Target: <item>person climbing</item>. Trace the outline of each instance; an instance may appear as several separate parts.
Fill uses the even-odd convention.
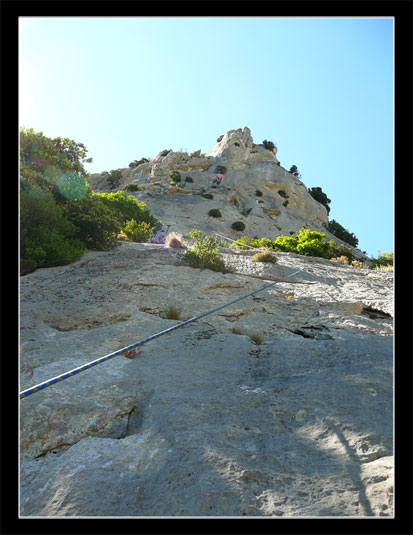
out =
[[[221,185],[222,181],[224,177],[224,175],[222,174],[216,174],[212,182],[212,187],[215,188],[220,185]]]

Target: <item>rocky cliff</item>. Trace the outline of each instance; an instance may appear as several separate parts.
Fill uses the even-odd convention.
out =
[[[141,191],[128,193],[147,204],[153,214],[163,222],[166,229],[174,230],[188,236],[191,229],[196,228],[208,233],[216,232],[234,239],[242,235],[274,239],[278,236],[297,232],[303,227],[325,233],[329,239],[334,239],[339,245],[344,243],[326,230],[328,219],[326,208],[309,194],[304,183],[281,166],[276,156],[277,148],[269,150],[262,144],[255,144],[248,126],[226,132],[208,154],[201,154],[201,150],[189,154],[185,152],[161,151],[152,161],[144,161],[135,168],[121,168],[122,178],[118,188],[111,190],[103,174],[92,174],[89,180],[93,190],[101,192],[117,191],[128,184],[136,184]],[[173,170],[181,175],[181,183],[172,186],[169,175]],[[216,188],[212,182],[220,168],[224,170],[222,183]],[[233,231],[231,226],[236,220],[245,223],[245,229],[241,233]],[[218,219],[209,217],[208,212],[213,208],[218,208],[223,216]],[[353,249],[354,257],[361,258],[365,256],[357,249]],[[202,196],[206,193],[214,195],[212,200]]]
[[[121,348],[277,280],[276,285],[142,346],[140,355],[122,355],[21,400],[20,408],[21,472],[20,512],[22,516],[113,516],[356,517],[393,515],[392,332],[393,274],[337,264],[323,259],[277,252],[277,264],[253,262],[251,254],[220,249],[232,273],[225,274],[182,266],[180,252],[162,245],[124,242],[109,252],[90,252],[71,265],[40,269],[21,278],[20,361],[22,390]],[[227,134],[208,156],[191,156],[184,165],[184,156],[170,153],[169,158],[179,158],[181,173],[190,172],[195,184],[209,183],[212,173],[195,165],[226,165],[225,182],[238,192],[239,207],[228,207],[228,222],[243,209],[254,187],[262,188],[266,205],[280,208],[273,183],[290,192],[291,205],[303,203],[315,222],[325,219],[325,209],[309,198],[300,182],[279,167],[273,153],[254,147],[246,129]],[[201,220],[210,202],[195,195],[163,195],[167,157],[157,157],[143,169],[129,170],[130,179],[144,184],[154,198],[182,206],[182,212],[170,212],[174,229],[187,229],[188,206],[197,202]],[[261,222],[280,223],[263,214],[244,217],[248,228]],[[261,173],[253,184],[247,179],[252,166]],[[179,311],[179,320],[167,319],[171,304]],[[244,143],[237,166],[233,165],[239,147],[231,142]],[[277,217],[293,218],[291,206]],[[220,202],[229,204],[224,190]]]

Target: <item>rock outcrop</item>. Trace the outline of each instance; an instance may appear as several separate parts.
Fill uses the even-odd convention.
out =
[[[72,265],[37,270],[21,278],[20,359],[22,390],[186,320],[279,279],[281,283],[146,344],[135,358],[119,356],[21,400],[20,413],[21,437],[20,516],[74,517],[83,516],[232,516],[236,517],[393,516],[392,332],[393,274],[349,267],[321,259],[278,252],[276,264],[252,262],[251,254],[222,249],[223,258],[233,272],[225,274],[190,268],[180,263],[181,252],[161,245],[124,242],[109,252],[90,252]],[[170,304],[180,311],[180,320],[166,319]],[[176,213],[175,229],[182,222]]]
[[[269,150],[261,144],[254,144],[249,127],[226,132],[208,154],[201,154],[200,150],[191,153],[162,150],[153,160],[142,163],[133,169],[122,169],[123,180],[116,191],[131,183],[140,186],[140,191],[130,193],[140,201],[144,201],[155,216],[169,228],[188,236],[191,229],[197,228],[205,232],[217,232],[235,239],[241,235],[231,229],[232,222],[241,221],[245,224],[244,235],[251,237],[266,237],[273,239],[280,235],[288,235],[292,232],[297,232],[303,227],[325,233],[329,239],[333,239],[339,244],[345,244],[326,230],[328,219],[326,208],[309,194],[304,183],[281,166],[276,156],[277,148]],[[101,174],[93,174],[89,180],[93,190],[111,192],[107,182]],[[178,188],[171,184],[170,171],[176,171],[182,176]],[[212,184],[213,178],[223,168],[224,181],[217,188]],[[207,215],[211,207],[221,210],[222,218],[214,219]],[[352,249],[356,259],[365,257],[358,249]],[[212,200],[202,196],[206,193],[214,195]]]

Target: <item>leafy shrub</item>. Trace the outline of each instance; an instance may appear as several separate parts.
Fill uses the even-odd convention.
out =
[[[123,176],[121,171],[119,170],[112,170],[108,173],[106,171],[102,173],[102,176],[105,177],[110,187],[110,189],[114,189],[119,186],[121,180],[122,180]]]
[[[93,193],[81,199],[73,201],[67,201],[63,207],[63,213],[66,219],[75,225],[77,229],[74,237],[82,241],[88,249],[97,250],[107,250],[114,246],[117,242],[117,236],[122,226],[123,221],[119,214],[112,210],[103,202],[102,195],[118,195],[116,194],[99,194]]]
[[[188,176],[186,177],[185,178],[185,182],[188,183],[193,183],[193,178],[189,176]]]
[[[194,244],[189,251],[187,251],[183,259],[184,262],[191,267],[203,269],[208,269],[225,273],[228,271],[223,260],[222,259],[218,249],[218,243],[216,239],[210,236],[203,236],[200,230],[194,229],[189,233],[194,243]]]
[[[160,153],[161,157],[164,157],[168,155],[171,151],[172,150],[165,150],[167,149],[164,150]]]
[[[251,244],[252,240],[246,236],[241,236],[243,237],[238,238],[236,242],[233,242],[230,246],[230,248],[237,248],[243,250],[249,250],[250,248],[249,246],[253,247]]]
[[[341,225],[333,219],[328,223],[327,230],[331,233],[338,238],[344,241],[355,248],[358,244],[358,240],[354,234],[348,231]]]
[[[213,198],[213,194],[209,193],[202,193],[201,195],[203,198],[212,200]]]
[[[159,230],[162,228],[162,224],[156,217],[151,214],[149,209],[146,208],[146,203],[137,201],[132,195],[126,195],[124,191],[117,191],[119,192],[107,193],[98,193],[96,194],[106,206],[116,214],[120,220],[123,227],[127,220],[133,219],[138,222],[145,221],[155,228],[155,230]]]
[[[224,135],[222,135],[217,138],[217,143],[218,143],[223,139]]]
[[[287,198],[289,197],[285,190],[278,190],[278,194],[284,198],[288,199]]]
[[[288,200],[287,200],[283,202],[283,206],[286,207],[288,206],[289,202]]]
[[[85,250],[83,243],[78,240],[69,240],[55,228],[50,228],[46,226],[40,225],[36,229],[26,241],[22,253],[20,266],[22,275],[34,270],[38,267],[49,267],[68,264],[78,260],[84,254]]]
[[[172,182],[179,183],[181,182],[181,174],[177,171],[171,171],[168,176],[171,180]]]
[[[251,260],[255,262],[269,262],[276,263],[277,261],[277,257],[272,253],[268,250],[266,251],[258,252],[253,256]]]
[[[382,252],[378,249],[378,258],[372,258],[371,260],[373,269],[374,268],[376,268],[389,266],[393,266],[393,252]]]
[[[266,149],[272,152],[273,152],[275,148],[275,144],[271,141],[265,140],[264,139],[263,144],[265,148]]]
[[[122,191],[131,191],[129,192],[138,191],[142,191],[144,190],[143,186],[141,186],[135,183],[129,183],[122,188]]]
[[[255,195],[259,197],[262,197],[263,195],[262,191],[261,191],[257,189],[255,192]]]
[[[65,218],[62,207],[57,204],[51,193],[35,187],[20,192],[20,271],[21,275],[28,273],[39,267],[47,267],[67,264],[79,259],[85,251],[85,245],[76,238],[77,227]]]
[[[144,243],[148,242],[151,238],[153,234],[154,229],[147,222],[143,221],[138,223],[133,219],[127,221],[125,225],[122,229],[122,232],[127,236],[129,241],[136,242]]]
[[[208,216],[216,218],[218,218],[222,217],[222,215],[219,209],[212,209],[208,212]]]
[[[241,221],[234,221],[236,222],[232,223],[231,228],[236,231],[243,231],[245,228],[245,224]]]

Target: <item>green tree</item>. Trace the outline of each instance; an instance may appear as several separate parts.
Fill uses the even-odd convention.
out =
[[[290,168],[289,173],[290,173],[297,177],[297,178],[301,178],[301,175],[298,170],[296,165],[292,165]]]
[[[327,230],[331,233],[338,238],[344,241],[353,247],[357,247],[358,243],[358,240],[354,233],[351,233],[336,221],[333,219],[328,223]]]
[[[317,201],[323,205],[324,205],[327,211],[328,215],[330,211],[330,206],[328,205],[332,202],[331,201],[324,192],[323,192],[321,187],[311,187],[313,188],[308,188],[308,193]]]
[[[87,158],[87,150],[84,144],[65,138],[59,137],[51,139],[47,137],[41,132],[36,132],[32,129],[20,129],[20,182],[28,186],[35,184],[52,192],[58,202],[63,201],[71,190],[67,187],[71,184],[79,194],[85,195],[91,190],[86,180],[88,176],[83,164],[92,162],[92,158]],[[73,198],[72,192],[69,198]]]
[[[271,141],[265,140],[264,139],[263,144],[265,148],[266,149],[272,152],[273,152],[275,148],[275,144]]]

